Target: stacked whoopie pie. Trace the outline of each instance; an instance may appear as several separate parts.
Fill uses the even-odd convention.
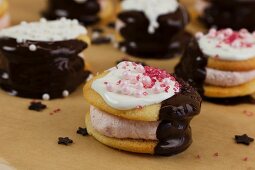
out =
[[[255,1],[253,0],[204,0],[207,4],[203,10],[200,19],[207,27],[217,26],[217,28],[231,28],[237,30],[244,28],[248,29],[250,31],[254,31],[255,29],[254,22],[255,24],[255,10],[254,12],[255,6]]]
[[[211,29],[207,34],[197,33],[196,38],[190,42],[180,62],[176,68],[176,74],[186,80],[195,87],[196,87],[201,94],[208,98],[225,101],[231,100],[234,101],[238,99],[245,98],[255,93],[255,34],[249,32],[245,29],[241,29],[240,31],[234,31],[230,28],[221,30]]]
[[[50,21],[43,19],[38,22],[26,23],[28,22],[23,22],[19,25],[4,29],[0,31],[0,86],[11,94],[16,96],[49,100],[55,98],[66,97],[78,87],[82,83],[83,83],[90,74],[90,72],[85,70],[85,64],[83,56],[83,51],[89,46],[89,40],[87,36],[87,30],[79,24],[77,20],[68,20],[64,18],[60,20]]]
[[[129,54],[137,57],[152,58],[167,58],[172,57],[179,53],[183,51],[184,47],[191,37],[189,33],[185,32],[185,28],[189,21],[189,16],[187,10],[176,0],[123,0],[121,3],[121,11],[116,22],[117,38],[118,43],[117,46],[120,50]]]
[[[116,66],[95,77],[86,84],[84,88],[85,99],[90,103],[90,112],[86,114],[86,124],[88,132],[99,141],[104,144],[114,148],[131,152],[155,154],[160,155],[171,155],[179,153],[187,149],[192,142],[191,129],[189,124],[192,118],[200,112],[201,102],[201,97],[192,87],[163,70],[126,61],[120,63]]]
[[[52,20],[64,17],[72,19],[78,19],[81,23],[85,25],[89,25],[94,24],[100,21],[108,20],[113,16],[115,11],[114,6],[114,1],[110,0],[58,0],[48,0],[48,9],[43,12],[43,16],[47,18]]]

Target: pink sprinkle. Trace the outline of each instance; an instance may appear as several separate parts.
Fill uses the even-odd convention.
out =
[[[141,90],[137,90],[135,93],[135,97],[139,97],[138,98],[142,97],[143,93]]]
[[[129,80],[131,76],[131,72],[129,71],[124,71],[122,74],[123,78],[127,80]]]
[[[120,85],[121,84],[121,80],[118,80],[116,84],[116,85]]]
[[[107,91],[112,92],[113,90],[113,85],[111,83],[107,83],[109,84],[106,84],[106,87]]]
[[[167,94],[170,88],[170,86],[167,86],[165,89],[165,91]]]
[[[137,82],[135,86],[135,88],[140,90],[143,89],[144,85],[143,87],[143,83],[139,82]]]
[[[143,92],[143,95],[146,96],[149,94],[147,92]]]
[[[124,86],[121,90],[122,94],[127,95],[131,94],[130,93],[130,88],[128,86]]]
[[[161,89],[159,85],[154,85],[153,87],[153,91],[156,95],[157,94],[159,93]]]

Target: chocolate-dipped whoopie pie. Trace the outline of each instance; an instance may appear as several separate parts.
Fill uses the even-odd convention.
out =
[[[19,25],[4,29],[0,31],[0,86],[11,94],[17,96],[29,98],[42,98],[46,100],[63,97],[66,97],[78,87],[82,83],[83,83],[90,74],[90,72],[85,70],[85,65],[82,52],[88,47],[89,41],[87,35],[87,30],[75,20],[70,20],[64,19],[53,21],[47,21],[41,18],[41,21],[29,23],[23,22]]]
[[[175,69],[176,75],[189,82],[192,86],[196,87],[200,94],[210,101],[222,104],[254,103],[255,101],[251,96],[255,93],[255,34],[249,32],[245,29],[238,31],[234,31],[231,29],[224,29],[220,30],[212,29],[207,34],[197,33],[195,38],[190,42],[180,62]]]
[[[84,96],[91,106],[90,111],[86,116],[86,126],[89,134],[96,138],[100,142],[111,147],[122,150],[131,152],[170,156],[184,151],[191,145],[192,141],[190,122],[195,115],[199,114],[202,100],[199,94],[188,84],[163,70],[148,66],[144,66],[131,62],[125,61],[118,64],[118,65],[95,77],[84,86]]]
[[[123,0],[121,6],[122,10],[119,14],[116,23],[116,29],[118,33],[117,37],[118,43],[118,48],[122,51],[134,56],[138,57],[151,58],[169,58],[183,51],[184,47],[190,38],[190,33],[185,32],[185,28],[189,21],[189,16],[186,9],[176,0]]]
[[[208,4],[203,11],[201,17],[200,15],[200,20],[208,27],[216,26],[218,28],[231,28],[237,30],[244,28],[248,29],[250,31],[254,31],[255,29],[255,0],[208,0],[206,1]]]
[[[108,18],[113,15],[114,11],[114,2],[111,0],[48,0],[48,9],[43,12],[43,16],[48,19],[52,20],[64,17],[66,18],[77,19],[83,24],[85,25],[89,25],[94,24],[100,21]]]

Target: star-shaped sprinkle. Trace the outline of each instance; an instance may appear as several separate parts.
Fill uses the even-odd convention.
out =
[[[30,110],[38,111],[39,112],[47,108],[48,107],[40,102],[36,102],[34,101],[32,102],[31,102],[29,107],[27,108]]]
[[[67,145],[72,144],[73,143],[73,139],[72,141],[69,137],[59,137],[58,140],[58,144]]]
[[[83,136],[87,136],[88,134],[87,129],[85,128],[78,127],[80,128],[77,130],[77,134],[79,134]]]
[[[254,141],[254,139],[250,137],[246,134],[240,136],[239,135],[235,135],[235,139],[236,143],[240,144],[249,145],[250,145],[250,143]]]

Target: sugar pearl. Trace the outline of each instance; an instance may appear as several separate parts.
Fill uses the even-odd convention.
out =
[[[69,91],[68,90],[64,90],[62,93],[63,97],[68,97],[69,95]]]
[[[121,87],[128,86],[128,82],[126,81],[121,81],[120,87],[121,85]]]
[[[143,89],[143,87],[144,87],[142,82],[137,82],[135,86],[136,89]]]
[[[155,94],[160,93],[161,87],[158,85],[154,85],[153,87],[153,91]]]
[[[169,86],[171,82],[172,81],[168,78],[165,78],[165,80],[164,78],[162,82],[167,86]]]
[[[107,91],[112,92],[113,90],[113,85],[111,83],[107,83],[106,86]]]
[[[225,30],[225,34],[229,35],[233,34],[233,30],[230,28],[229,28]]]
[[[217,38],[220,40],[224,40],[225,37],[223,33],[222,35],[221,33],[217,35]]]
[[[50,95],[48,94],[43,94],[42,99],[45,100],[50,100]]]
[[[143,91],[141,90],[136,90],[134,94],[136,98],[137,97],[139,98],[143,96]]]
[[[140,73],[144,73],[145,71],[145,70],[143,66],[139,64],[139,65],[136,66],[136,70]]]
[[[144,76],[142,79],[143,84],[148,85],[152,84],[151,83],[151,78],[148,76]]]
[[[202,38],[204,34],[201,32],[197,32],[195,35],[196,38],[198,39]]]
[[[217,29],[213,28],[209,30],[209,35],[211,36],[215,36],[217,31],[215,30]]]
[[[137,79],[136,76],[131,76],[130,78],[130,82],[133,84],[137,83]]]
[[[131,77],[131,72],[129,71],[124,71],[122,74],[123,78],[127,80],[129,80]]]
[[[241,47],[241,43],[238,41],[234,41],[231,45],[235,48],[237,48]]]
[[[123,86],[121,89],[121,93],[125,95],[129,95],[130,93],[130,88],[127,86]]]
[[[37,48],[34,44],[30,44],[32,45],[29,45],[29,50],[32,51],[36,51],[37,49]]]
[[[7,73],[3,73],[2,76],[3,79],[9,79],[9,75]]]

